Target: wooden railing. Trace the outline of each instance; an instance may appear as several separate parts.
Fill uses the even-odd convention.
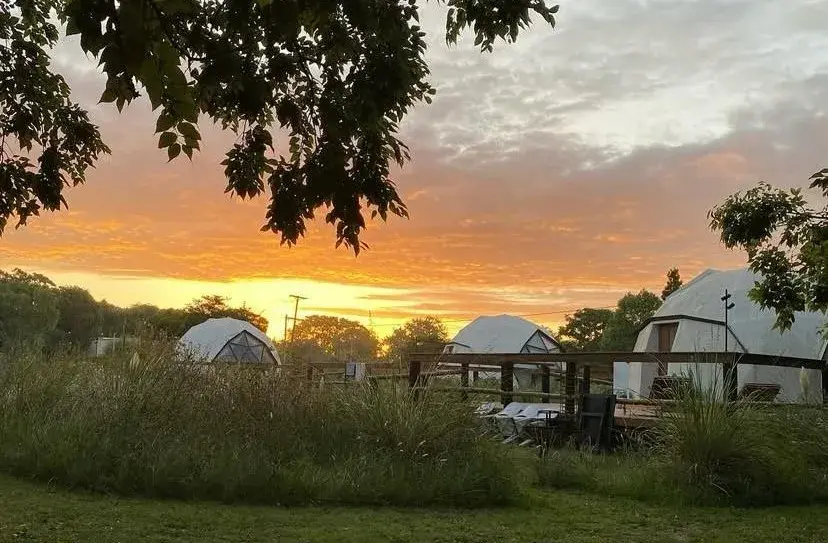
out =
[[[541,392],[518,391],[521,396],[538,397],[548,400],[563,400],[565,413],[574,414],[577,400],[579,396],[590,392],[593,372],[609,375],[610,383],[612,378],[612,370],[614,362],[677,364],[716,364],[722,367],[724,379],[725,400],[736,400],[738,393],[736,374],[738,364],[816,369],[824,369],[826,362],[819,360],[746,353],[726,352],[707,353],[647,352],[630,353],[624,352],[522,354],[492,353],[436,354],[432,353],[411,353],[408,363],[408,386],[416,391],[423,387],[431,376],[460,374],[460,387],[430,387],[436,390],[459,391],[465,396],[469,394],[498,394],[504,405],[512,402],[516,393],[513,387],[515,365],[530,365],[538,367],[541,372]],[[500,372],[500,390],[469,387],[469,371],[474,368],[486,369]],[[552,372],[563,364],[564,394],[552,394],[550,389]],[[457,366],[449,371],[445,366]]]

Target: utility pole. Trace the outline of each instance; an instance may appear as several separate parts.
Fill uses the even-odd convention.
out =
[[[725,329],[724,350],[728,353],[729,320],[728,321],[729,310],[735,306],[735,302],[728,302],[732,296],[725,288],[725,294],[720,298],[724,305]]]
[[[297,295],[291,295],[289,296],[295,300],[294,315],[292,319],[292,325],[290,339],[291,343],[293,343],[295,329],[296,323],[298,319],[298,308],[300,300],[305,300],[308,298]]]

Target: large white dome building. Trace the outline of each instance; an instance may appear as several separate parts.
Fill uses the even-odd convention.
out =
[[[776,317],[774,311],[764,310],[746,297],[758,278],[754,273],[746,269],[726,271],[707,270],[668,297],[660,308],[639,333],[634,352],[688,352],[711,353],[728,351],[824,360],[826,343],[819,333],[827,319],[820,313],[798,313],[791,329],[785,332],[774,329]],[[747,383],[776,384],[782,386],[777,400],[785,402],[802,401],[804,392],[800,368],[790,368],[741,364],[737,367],[739,390]],[[647,396],[655,376],[659,374],[686,374],[691,368],[690,364],[672,364],[662,368],[658,364],[630,363],[629,386],[636,393]],[[804,370],[809,401],[822,401],[822,372],[818,370]],[[705,381],[722,383],[723,376],[721,364],[699,364],[691,369]],[[724,303],[721,299],[726,290],[732,295],[730,300],[735,305],[728,312],[727,327],[725,326]]]

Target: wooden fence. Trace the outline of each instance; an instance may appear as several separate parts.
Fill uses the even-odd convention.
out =
[[[455,374],[460,376],[460,387],[430,387],[436,390],[461,392],[464,396],[470,394],[498,394],[504,406],[512,402],[515,394],[538,397],[547,401],[563,400],[565,414],[574,414],[577,400],[579,396],[590,392],[592,381],[596,374],[612,380],[612,370],[614,362],[677,364],[713,364],[722,366],[726,400],[736,400],[738,393],[738,384],[735,375],[738,364],[816,369],[825,369],[825,362],[821,360],[732,352],[699,353],[691,352],[641,352],[637,353],[621,352],[525,354],[472,353],[435,355],[431,353],[412,353],[408,360],[408,386],[416,391],[425,386],[430,377]],[[541,392],[513,391],[514,370],[517,365],[530,365],[538,367],[541,372]],[[484,389],[469,386],[469,373],[474,368],[483,368],[500,373],[500,390]],[[564,394],[553,394],[550,387],[553,370],[559,368],[563,364],[565,368],[563,372],[564,384]],[[640,402],[618,400],[624,403],[644,403]]]

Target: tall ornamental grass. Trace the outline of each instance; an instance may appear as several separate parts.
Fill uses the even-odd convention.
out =
[[[821,407],[771,406],[743,398],[728,402],[724,401],[724,379],[701,379],[698,372],[691,372],[689,385],[680,389],[673,403],[666,408],[663,418],[645,437],[646,446],[625,448],[610,455],[600,455],[570,450],[557,451],[541,460],[539,466],[539,481],[542,486],[553,488],[572,488],[648,500],[717,505],[762,506],[766,505],[828,502],[828,417]]]
[[[521,478],[508,449],[482,436],[469,406],[442,396],[425,395],[418,401],[405,391],[354,385],[343,388],[314,388],[274,372],[240,366],[206,366],[176,359],[168,344],[143,345],[137,361],[124,354],[102,359],[63,358],[50,360],[34,355],[0,364],[0,470],[94,490],[159,497],[208,499],[288,505],[314,503],[481,506],[510,503],[520,495]]]

